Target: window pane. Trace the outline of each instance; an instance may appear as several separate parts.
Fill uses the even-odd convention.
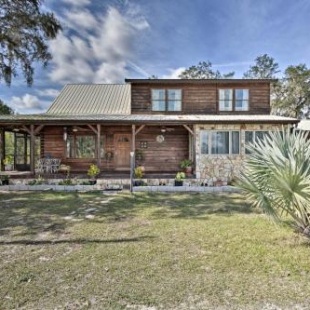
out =
[[[249,96],[248,98],[248,93],[249,95],[248,89],[236,89],[235,92],[235,96],[237,100],[248,100]]]
[[[218,131],[220,132],[212,132],[211,137],[211,153],[214,154],[229,154],[229,132],[222,132]]]
[[[220,89],[219,92],[219,110],[222,111],[231,111],[232,109],[232,100],[233,94],[232,89]]]
[[[165,90],[163,89],[153,89],[152,92],[152,100],[165,100]]]
[[[181,101],[177,100],[169,100],[168,103],[168,111],[181,111]]]
[[[262,140],[264,136],[268,134],[268,131],[256,131],[255,134],[255,141]]]
[[[95,158],[95,137],[93,136],[79,136],[69,135],[67,141],[67,157],[70,158]]]
[[[160,101],[153,101],[152,104],[152,110],[155,111],[165,111],[165,101],[164,101],[158,100]]]
[[[240,150],[239,151],[240,143],[240,136],[239,131],[232,131],[231,136],[232,134],[232,138],[231,153],[234,154],[239,154]]]
[[[235,110],[238,111],[247,111],[248,109],[249,93],[248,89],[236,89],[235,92]]]
[[[208,131],[202,131],[201,134],[200,138],[201,150],[201,154],[207,154],[209,153],[208,142],[208,133],[209,135]]]
[[[250,154],[250,152],[247,148],[248,145],[253,142],[254,132],[252,131],[246,131],[245,134],[245,154]]]
[[[168,100],[172,100],[176,99],[177,100],[181,100],[181,90],[179,89],[169,89],[168,92]]]
[[[76,152],[75,157],[78,158],[95,158],[95,140],[94,136],[76,136]]]

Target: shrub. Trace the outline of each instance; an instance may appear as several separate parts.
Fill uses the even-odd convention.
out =
[[[241,173],[240,180],[236,183],[241,189],[245,190],[247,198],[251,200],[253,205],[261,208],[268,214],[277,220],[281,220],[283,214],[287,214],[293,219],[294,227],[304,234],[310,237],[310,151],[310,142],[304,133],[286,129],[282,131],[272,132],[267,136],[253,144],[249,148],[251,154],[246,158],[244,171]]]

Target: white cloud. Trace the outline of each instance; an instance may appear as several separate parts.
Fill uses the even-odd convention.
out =
[[[40,111],[44,110],[43,103],[37,96],[30,95],[28,93],[21,97],[13,96],[10,101],[9,103],[12,108],[18,112],[20,112],[27,113],[27,112],[31,113],[34,111]]]
[[[48,88],[43,90],[38,90],[37,93],[39,96],[46,97],[50,97],[54,98],[61,92],[58,89]]]
[[[165,75],[162,76],[162,78],[167,79],[178,79],[180,74],[187,68],[184,67],[180,67],[176,69],[168,69],[169,73]]]
[[[50,45],[51,52],[53,56],[52,69],[49,75],[52,81],[64,83],[110,83],[123,82],[125,77],[128,73],[129,68],[141,74],[144,70],[133,62],[134,54],[136,46],[136,41],[139,37],[140,33],[149,27],[148,23],[140,11],[138,6],[134,6],[126,2],[126,6],[123,13],[113,7],[109,7],[105,15],[97,16],[82,8],[77,8],[64,14],[69,28],[76,34],[69,36],[64,33],[59,35],[56,40],[52,41]]]
[[[90,4],[91,4],[91,0],[63,0],[63,2],[74,6],[86,6]]]

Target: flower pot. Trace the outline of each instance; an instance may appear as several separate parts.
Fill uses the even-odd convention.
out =
[[[91,185],[95,185],[97,182],[97,180],[90,180],[89,183]]]
[[[2,185],[9,185],[9,180],[2,180]]]
[[[175,186],[183,186],[183,180],[175,180],[174,183]]]
[[[186,176],[191,176],[192,174],[193,169],[192,166],[188,166],[190,167],[186,167],[184,170],[184,171],[186,174]]]

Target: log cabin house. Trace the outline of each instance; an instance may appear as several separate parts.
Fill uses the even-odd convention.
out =
[[[270,114],[270,84],[274,81],[265,79],[259,80],[242,79],[192,80],[169,79],[126,79],[124,84],[110,84],[92,85],[80,84],[66,85],[45,114],[0,116],[0,157],[3,170],[3,160],[7,155],[5,143],[5,132],[13,132],[15,137],[15,170],[28,170],[35,174],[36,164],[39,158],[49,157],[59,159],[62,163],[70,166],[72,171],[85,173],[91,163],[97,164],[103,172],[116,173],[130,171],[130,152],[135,152],[136,165],[144,165],[147,174],[174,174],[180,170],[180,162],[185,159],[191,159],[194,164],[193,177],[208,179],[229,179],[241,169],[246,152],[246,144],[272,130],[281,129],[283,125],[293,126],[299,120]]]

